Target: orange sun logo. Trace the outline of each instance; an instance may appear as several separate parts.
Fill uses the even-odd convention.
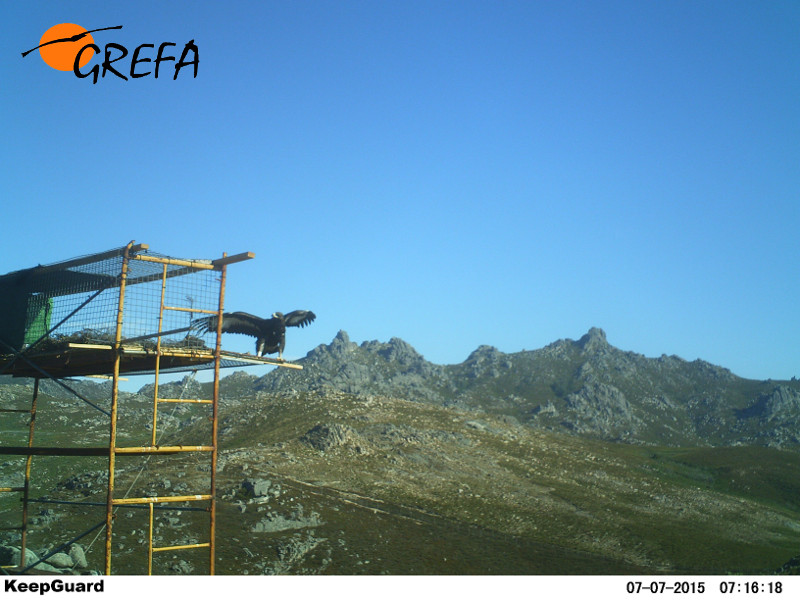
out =
[[[94,39],[86,29],[78,25],[70,23],[62,23],[49,28],[42,36],[39,47],[40,54],[45,63],[58,71],[72,71],[74,66],[76,56],[81,49],[87,45],[94,43]],[[94,55],[90,52],[86,52],[81,56],[80,67],[85,66]]]
[[[129,55],[127,48],[120,44],[112,42],[106,43],[102,65],[96,64],[89,70],[85,72],[81,70],[96,55],[102,53],[91,34],[95,32],[122,29],[122,25],[89,30],[72,23],[62,23],[49,28],[42,36],[38,46],[21,53],[23,59],[38,49],[45,63],[53,69],[65,72],[73,71],[75,76],[82,79],[92,76],[92,83],[96,84],[100,75],[105,79],[107,72],[128,82],[128,76],[117,69],[114,64]],[[161,62],[176,61],[176,56],[169,55],[169,48],[177,45],[172,42],[164,42],[159,45],[155,59],[140,56],[142,51],[156,46],[151,43],[143,43],[135,49],[130,60],[130,79],[137,79],[152,74],[143,63],[154,63],[154,78],[158,78]],[[179,59],[175,63],[173,80],[177,79],[180,70],[188,66],[193,67],[193,77],[197,77],[199,62],[199,52],[193,38],[184,47]]]

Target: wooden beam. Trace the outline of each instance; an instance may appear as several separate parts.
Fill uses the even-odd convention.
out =
[[[170,453],[183,452],[209,452],[213,450],[213,446],[199,446],[180,445],[178,446],[154,446],[132,447],[116,447],[113,451],[117,454],[133,454],[137,455]]]
[[[74,349],[99,350],[113,350],[113,346],[108,344],[89,344],[75,343],[71,342],[67,344],[67,348]]]
[[[263,357],[247,354],[237,353],[226,351],[222,351],[222,359],[230,359],[255,365],[264,365],[284,367],[298,370],[302,370],[304,366],[275,358]]]
[[[206,314],[216,314],[219,312],[215,310],[201,309],[173,306],[164,306],[164,310],[169,310],[179,312],[195,313]]]
[[[179,266],[186,267],[190,269],[205,270],[211,270],[215,268],[214,264],[210,261],[202,260],[194,260],[180,259],[147,255],[137,255],[130,258],[141,261],[162,264],[166,264],[172,266]]]
[[[255,253],[251,252],[242,253],[230,256],[226,256],[219,259],[213,260],[212,263],[215,267],[221,267],[221,266],[255,258]]]
[[[125,498],[113,499],[113,505],[142,504],[169,502],[201,501],[213,499],[211,495],[185,495],[183,496],[147,497],[135,498]]]

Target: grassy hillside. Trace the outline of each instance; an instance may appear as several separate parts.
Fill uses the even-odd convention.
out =
[[[231,415],[225,476],[233,479],[261,469],[260,475],[289,477],[323,487],[422,511],[458,523],[610,559],[632,568],[671,572],[769,572],[797,553],[800,518],[795,490],[800,482],[800,456],[794,452],[763,448],[657,449],[587,440],[572,436],[537,431],[510,423],[507,419],[392,399],[308,395],[255,403]],[[319,424],[334,425],[346,433],[336,437],[324,452],[302,441],[308,430]],[[580,559],[571,561],[570,569],[584,573]],[[539,564],[537,573],[564,567]]]
[[[218,489],[218,573],[418,573],[704,573],[772,573],[800,551],[800,453],[762,447],[650,447],[602,441],[533,428],[505,414],[382,397],[335,393],[253,394],[230,386],[223,404]],[[116,489],[127,496],[205,492],[209,473],[206,458],[183,455],[150,459],[121,458]],[[105,460],[96,458],[44,458],[34,459],[35,497],[103,502],[105,498]],[[101,445],[108,431],[103,419],[82,403],[45,398],[36,443]],[[30,546],[37,551],[78,534],[104,518],[104,508],[33,505]],[[146,511],[121,507],[115,517],[114,573],[144,573]],[[196,444],[208,438],[207,407],[180,407],[161,412],[159,423],[162,444]],[[167,545],[200,542],[207,538],[207,514],[183,511],[156,511],[156,544]],[[150,406],[147,400],[127,395],[120,419],[121,437],[131,444],[148,443]],[[205,549],[157,554],[155,572],[206,572],[208,563]],[[92,567],[102,568],[103,536],[90,545],[94,534],[83,540]],[[0,520],[16,525],[18,506],[7,496],[0,496]],[[4,457],[0,470],[2,480],[13,480],[22,461]],[[0,539],[12,544],[14,534],[6,533]]]

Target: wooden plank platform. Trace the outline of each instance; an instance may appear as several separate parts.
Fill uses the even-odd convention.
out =
[[[70,343],[61,348],[27,356],[29,360],[52,377],[57,378],[84,376],[109,375],[113,373],[114,359],[113,345]],[[213,368],[214,350],[207,348],[161,348],[160,355],[160,372]],[[149,374],[155,370],[157,353],[154,346],[146,346],[139,344],[127,345],[123,343],[120,349],[120,374]],[[303,366],[272,358],[222,351],[220,367],[225,368],[258,365],[276,366],[301,370]],[[42,373],[21,358],[14,361],[14,355],[0,355],[0,369],[5,374],[10,374],[16,377],[42,377]]]

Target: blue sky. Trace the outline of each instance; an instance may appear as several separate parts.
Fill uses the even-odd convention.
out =
[[[594,325],[606,330],[610,344],[647,355],[676,354],[690,361],[700,357],[745,377],[782,379],[800,375],[798,300],[800,252],[800,3],[726,2],[397,2],[60,2],[4,3],[0,92],[2,273],[116,247],[134,239],[161,253],[205,259],[252,250],[256,259],[230,268],[226,308],[261,314],[307,308],[319,315],[312,327],[289,331],[286,356],[297,358],[343,329],[356,341],[402,337],[433,363],[459,363],[481,343],[509,352],[539,348],[559,338],[578,338]],[[124,29],[94,34],[99,46],[116,41],[132,51],[140,44],[196,40],[200,56],[199,71],[124,81],[110,75],[96,83],[48,68],[36,53],[20,58],[50,26],[69,21],[90,29],[121,25]],[[230,350],[250,350],[250,341],[230,335]]]

